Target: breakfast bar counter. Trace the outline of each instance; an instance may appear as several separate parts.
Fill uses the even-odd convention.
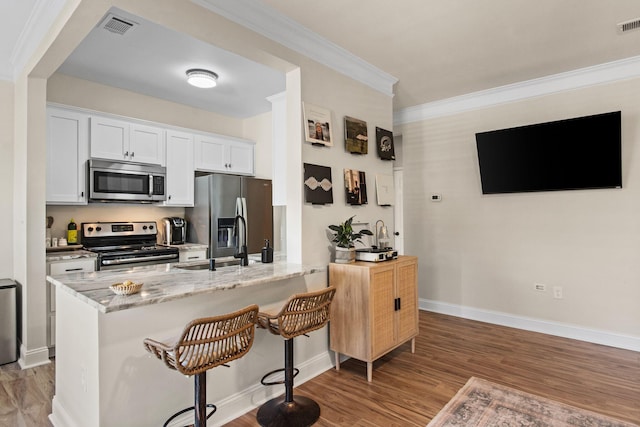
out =
[[[211,271],[197,264],[168,264],[133,268],[128,270],[71,273],[46,278],[56,287],[57,310],[56,333],[56,380],[50,420],[55,427],[142,426],[162,425],[169,416],[179,410],[193,405],[193,380],[167,368],[145,351],[142,342],[146,337],[162,341],[178,335],[192,319],[229,313],[252,304],[262,307],[281,303],[293,294],[321,289],[327,286],[327,267],[311,267],[279,261],[270,264],[253,263],[248,266],[227,266]],[[259,379],[267,372],[281,367],[282,343],[257,329],[253,346],[246,356],[230,363],[229,369],[216,369],[207,374],[207,399],[219,408],[210,421],[210,425],[222,425],[285,391],[280,387],[263,387]],[[326,331],[319,331],[296,343],[296,365],[301,367],[301,373],[295,381],[299,384],[333,367]],[[108,286],[126,281],[143,284],[140,292],[132,295],[116,295]]]
[[[208,271],[208,260],[206,264],[201,262],[170,264],[162,264],[119,270],[71,273],[56,277],[48,277],[47,280],[66,292],[85,302],[101,312],[105,313],[169,301],[201,294],[243,287],[262,285],[315,273],[327,269],[283,262],[264,264],[257,262],[246,267],[236,266],[219,267],[214,271]],[[128,280],[143,285],[139,293],[124,296],[115,294],[109,287],[113,284],[120,283]]]

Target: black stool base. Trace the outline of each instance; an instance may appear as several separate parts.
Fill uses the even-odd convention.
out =
[[[192,406],[193,407],[186,408],[179,411],[174,414],[169,418],[166,421],[163,425],[163,427],[168,427],[174,419],[186,413],[191,411],[195,411],[196,408]],[[214,404],[206,404],[206,407],[212,410],[206,415],[206,419],[199,421],[205,425],[206,425],[206,421],[216,412],[217,408]],[[183,427],[195,427],[195,424],[190,424]]]
[[[320,418],[320,406],[313,400],[303,396],[293,396],[293,402],[285,402],[285,396],[281,396],[270,400],[260,407],[257,414],[257,421],[263,427],[305,427],[313,425]]]

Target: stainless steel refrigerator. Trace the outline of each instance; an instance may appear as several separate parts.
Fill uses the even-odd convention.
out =
[[[243,239],[242,221],[238,221],[238,230],[234,229],[236,215],[242,215],[246,222],[247,246],[249,254],[260,253],[266,238],[273,244],[273,227],[272,182],[269,180],[221,174],[208,174],[195,177],[195,195],[194,208],[185,208],[185,218],[187,222],[187,241],[193,243],[207,244],[209,248],[209,257],[214,258],[232,256],[236,245],[235,235]]]

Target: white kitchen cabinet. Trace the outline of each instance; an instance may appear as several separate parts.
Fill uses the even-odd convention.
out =
[[[96,261],[95,257],[79,258],[64,260],[59,260],[47,262],[46,269],[46,274],[51,276],[73,272],[90,272],[95,271]],[[54,355],[55,341],[56,337],[55,332],[55,319],[56,311],[55,286],[47,282],[47,345],[49,348],[50,357]]]
[[[86,186],[86,179],[89,142],[89,115],[81,113],[53,107],[47,107],[46,147],[47,151],[46,184],[46,204],[82,205],[87,204]]]
[[[192,134],[170,130],[168,130],[166,134],[167,139],[166,144],[166,181],[167,199],[164,204],[167,206],[181,206],[192,207],[194,204],[194,151],[193,149],[194,139]]]
[[[164,130],[158,127],[143,125],[126,121],[97,116],[92,116],[90,122],[90,154],[92,158],[96,158],[121,161],[129,161],[141,163],[164,165],[165,147]]]
[[[195,142],[195,169],[200,171],[221,172],[242,175],[254,175],[254,145],[252,142],[231,137],[214,135],[197,135]]]
[[[179,253],[179,262],[188,262],[202,260],[207,260],[207,249],[199,249],[183,250],[181,249]]]
[[[161,128],[147,125],[131,124],[130,131],[130,135],[129,160],[142,163],[165,165],[165,130]]]

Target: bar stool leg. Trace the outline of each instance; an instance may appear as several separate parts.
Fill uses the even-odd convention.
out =
[[[293,361],[293,338],[290,338],[285,341],[285,366],[284,373],[285,395],[270,400],[261,406],[257,414],[258,423],[263,427],[306,427],[312,425],[319,419],[320,413],[320,406],[313,400],[303,396],[293,396],[293,389],[294,366]]]
[[[195,423],[195,427],[206,427],[207,420],[206,407],[206,372],[195,375],[194,386],[194,393]]]

